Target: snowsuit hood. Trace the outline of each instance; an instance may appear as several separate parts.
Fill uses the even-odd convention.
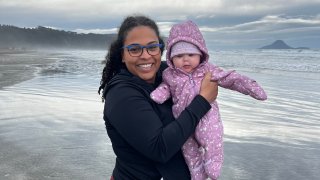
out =
[[[189,20],[188,21],[174,25],[171,29],[167,41],[167,47],[166,60],[169,67],[173,68],[173,65],[171,59],[170,60],[171,49],[174,44],[180,41],[184,41],[190,43],[191,43],[198,47],[202,53],[202,63],[207,63],[209,59],[209,56],[205,41],[202,34],[197,25],[193,22]]]

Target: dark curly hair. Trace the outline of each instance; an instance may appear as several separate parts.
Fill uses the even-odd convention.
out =
[[[100,95],[100,92],[113,77],[121,71],[119,70],[126,67],[124,63],[122,63],[122,54],[124,42],[129,32],[134,28],[140,26],[147,26],[154,30],[159,39],[159,43],[164,45],[164,42],[160,35],[158,27],[155,22],[151,19],[145,16],[141,15],[135,15],[133,16],[129,16],[124,19],[119,29],[116,40],[114,40],[111,44],[109,48],[109,50],[106,56],[105,66],[102,73],[102,77],[100,82],[100,86],[98,92]],[[163,45],[161,49],[161,54],[163,53],[164,47]]]

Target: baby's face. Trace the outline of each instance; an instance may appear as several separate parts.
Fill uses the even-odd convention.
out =
[[[185,72],[190,73],[199,65],[200,61],[200,55],[198,54],[179,54],[181,55],[177,55],[172,58],[173,65],[177,68],[178,68],[184,71]]]

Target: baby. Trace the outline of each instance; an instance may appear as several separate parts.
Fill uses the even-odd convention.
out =
[[[201,82],[206,72],[212,72],[212,81],[217,81],[219,86],[229,89],[234,90],[259,100],[266,100],[267,96],[263,89],[258,85],[256,81],[232,71],[225,71],[218,67],[209,63],[209,56],[204,39],[196,24],[190,21],[172,26],[167,42],[167,50],[166,59],[169,67],[163,72],[163,81],[151,94],[151,98],[158,103],[162,103],[171,97],[173,101],[173,113],[175,117],[178,117],[182,111],[186,108],[194,97],[199,94]],[[182,147],[183,154],[191,174],[192,180],[216,179],[219,177],[223,161],[223,126],[220,117],[218,105],[215,100],[211,105],[211,109],[200,121],[195,131],[194,135],[189,138]]]

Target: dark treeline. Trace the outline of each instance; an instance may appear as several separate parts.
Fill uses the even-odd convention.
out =
[[[75,32],[59,30],[57,30],[40,26],[36,28],[21,28],[9,25],[0,25],[0,48],[21,49],[46,48],[63,48],[86,49],[106,49],[111,41],[115,38],[115,34],[95,34],[91,33],[87,34],[79,34]]]

